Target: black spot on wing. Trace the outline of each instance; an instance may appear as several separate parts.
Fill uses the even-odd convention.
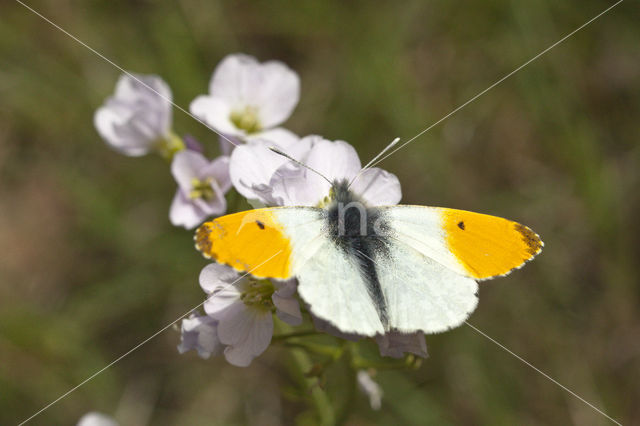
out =
[[[461,230],[465,230],[465,225],[463,221],[460,221],[457,225]]]
[[[262,230],[266,229],[265,228],[265,227],[264,223],[258,220],[256,220],[256,223],[258,227]]]

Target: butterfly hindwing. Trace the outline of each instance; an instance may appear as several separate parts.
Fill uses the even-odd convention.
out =
[[[309,305],[310,310],[316,316],[331,323],[344,333],[355,333],[361,335],[374,335],[378,333],[384,333],[384,327],[368,288],[368,284],[363,277],[356,261],[341,250],[328,238],[322,236],[322,243],[316,252],[302,264],[296,274],[299,282],[298,289],[299,294]]]
[[[478,300],[477,294],[478,286],[475,280],[459,274],[426,256],[400,241],[392,239],[389,243],[388,255],[380,255],[376,257],[376,262],[379,278],[384,295],[389,317],[389,329],[410,333],[420,330],[426,333],[437,333],[456,327],[466,320],[476,307]]]

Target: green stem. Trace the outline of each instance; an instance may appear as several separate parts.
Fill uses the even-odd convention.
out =
[[[304,330],[302,331],[287,333],[285,333],[273,336],[272,341],[275,342],[285,340],[292,338],[309,336],[312,335],[316,335],[321,334],[315,330]]]
[[[309,342],[304,342],[300,341],[292,342],[286,341],[284,345],[291,348],[304,350],[307,352],[327,357],[332,361],[336,360],[341,356],[342,352],[342,348],[337,348],[333,346],[329,346],[321,344],[317,344]]]
[[[336,416],[338,424],[346,424],[354,406],[357,389],[357,379],[356,375],[357,369],[354,365],[354,359],[359,357],[357,349],[357,344],[353,342],[346,342],[344,354],[347,359],[347,377],[346,382],[348,387],[346,395],[342,404],[340,407]]]
[[[318,423],[323,426],[331,426],[335,424],[335,416],[333,407],[329,398],[325,391],[319,386],[317,377],[307,377],[307,373],[311,371],[313,367],[313,363],[308,354],[309,348],[303,345],[292,342],[284,341],[290,355],[292,362],[286,364],[297,382],[303,390],[305,396],[308,394],[318,419]],[[274,326],[278,336],[282,341],[285,336],[299,335],[303,333],[307,334],[311,330],[306,330],[297,332],[289,325],[276,319]]]
[[[292,349],[290,352],[296,368],[296,376],[301,385],[310,392],[311,400],[319,420],[319,424],[323,426],[331,426],[335,424],[335,414],[328,396],[324,390],[318,386],[317,379],[313,378],[308,378],[304,375],[312,368],[312,361],[304,350],[300,349]]]

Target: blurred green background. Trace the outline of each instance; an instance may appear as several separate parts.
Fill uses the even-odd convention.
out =
[[[520,272],[481,285],[480,303],[470,322],[624,424],[640,424],[640,124],[640,7],[628,0],[383,163],[382,167],[398,175],[403,185],[403,202],[460,208],[507,217],[531,226],[547,243],[542,255]],[[93,112],[112,91],[120,72],[20,5],[6,0],[0,11],[0,424],[18,423],[203,300],[196,277],[206,263],[193,248],[191,232],[171,227],[166,216],[176,186],[160,157],[126,158],[108,149],[93,129]],[[298,72],[302,81],[301,103],[285,126],[302,135],[313,133],[353,143],[366,161],[396,136],[408,139],[613,3],[605,1],[340,1],[90,1],[48,0],[27,3],[127,70],[161,75],[171,86],[176,104],[186,108],[195,96],[206,92],[211,71],[225,54],[244,51],[262,60],[281,59]],[[193,352],[180,357],[175,348],[180,334],[171,328],[36,418],[32,423],[70,425],[91,409],[114,415],[123,425],[290,424],[304,421],[304,404],[289,396],[295,382],[281,363],[286,354],[273,347],[246,369],[231,367],[223,359],[201,360]],[[381,412],[371,411],[364,395],[356,394],[344,422],[351,424],[610,424],[605,418],[468,327],[427,338],[430,355],[419,370],[381,372],[376,376],[385,393]],[[218,138],[187,115],[175,110],[175,131],[194,135],[214,154]],[[326,385],[335,406],[342,404],[338,373]]]

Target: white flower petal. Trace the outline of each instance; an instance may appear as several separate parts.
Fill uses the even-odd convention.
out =
[[[208,316],[200,316],[193,314],[188,318],[183,320],[181,328],[181,342],[178,346],[178,352],[184,353],[195,348],[201,358],[207,359],[212,355],[217,355],[222,352],[223,346],[219,340],[217,334],[217,322],[212,318]]]
[[[118,426],[118,423],[111,417],[101,413],[95,412],[89,412],[81,417],[76,426]]]
[[[357,152],[349,143],[339,140],[333,142],[323,139],[315,143],[308,156],[306,162],[307,165],[317,170],[324,175],[330,180],[341,180],[345,179],[350,180],[361,170],[361,164]]]
[[[382,388],[373,380],[371,376],[367,371],[363,370],[359,370],[357,374],[357,378],[358,384],[360,388],[369,398],[370,405],[373,410],[379,410],[381,407],[382,398],[383,394]]]
[[[227,287],[234,291],[238,298],[239,294],[233,285],[238,283],[240,275],[232,268],[228,266],[215,263],[210,263],[202,269],[199,278],[199,282],[202,289],[208,294],[210,294],[219,289]]]
[[[280,167],[273,175],[269,185],[273,188],[273,198],[283,205],[297,205],[314,206],[328,196],[331,188],[330,183],[316,173],[294,163],[290,163]],[[318,136],[312,135],[301,139],[299,143],[307,143],[311,145],[306,157],[297,158],[332,181],[345,179],[349,180],[355,176],[360,169],[360,162],[354,147],[343,141],[332,142]]]
[[[178,189],[173,199],[170,209],[169,216],[171,223],[175,226],[181,226],[187,229],[191,229],[203,222],[208,215],[207,213],[203,211],[197,206],[187,197],[184,194],[180,189]]]
[[[364,171],[352,184],[351,190],[362,197],[369,205],[374,206],[394,205],[399,203],[402,196],[400,183],[398,179],[395,175],[378,168],[372,168]]]
[[[210,164],[202,154],[195,151],[188,150],[184,150],[175,154],[171,166],[171,173],[181,189],[188,193],[192,188],[192,180],[195,178],[199,179],[201,176],[201,170],[206,168]]]
[[[270,343],[273,332],[273,320],[270,311],[263,312],[255,309],[248,308],[241,301],[229,307],[229,317],[219,323],[218,330],[220,340],[229,346],[225,349],[225,356],[228,362],[237,366],[248,366],[253,358],[264,352]]]
[[[263,185],[267,185],[272,174],[284,162],[284,158],[270,151],[265,144],[249,144],[236,147],[232,153],[229,167],[230,179],[235,189],[243,196],[250,199],[257,199],[265,203],[269,203],[268,195],[255,189]]]
[[[254,80],[255,76],[258,72],[259,63],[254,57],[244,54],[229,54],[218,65],[214,71],[210,82],[209,89],[210,94],[225,101],[231,106],[245,105],[247,100],[248,95],[254,88],[255,84]]]
[[[252,99],[248,102],[255,104],[258,108],[259,121],[263,128],[269,128],[283,123],[292,113],[299,100],[300,90],[300,81],[298,75],[282,62],[276,61],[271,61],[264,63],[261,67],[261,75],[255,91],[250,94]]]
[[[277,308],[276,313],[281,320],[293,326],[301,325],[302,321],[302,316],[299,303],[296,297],[295,298],[297,284],[295,280],[290,280],[279,285],[281,287],[272,294],[272,300],[276,308]]]
[[[277,205],[288,206],[316,206],[323,198],[329,194],[330,187],[325,181],[316,179],[309,179],[309,174],[315,174],[305,168],[294,163],[288,162],[279,167],[273,175],[270,181],[271,195]]]
[[[227,285],[208,297],[203,306],[205,311],[208,315],[222,323],[232,320],[229,316],[233,314],[234,307],[239,304],[243,305],[240,299],[240,294],[233,285]]]
[[[204,179],[207,177],[213,177],[218,184],[221,191],[226,194],[231,187],[231,182],[229,174],[229,166],[230,158],[227,156],[220,156],[204,167],[199,172],[199,178]]]
[[[224,58],[215,70],[210,83],[210,95],[226,102],[232,110],[241,110],[248,106],[257,109],[259,122],[262,128],[269,128],[284,122],[291,114],[299,100],[300,84],[297,74],[284,64],[278,61],[271,61],[261,64],[253,57],[242,54],[233,54]]]
[[[226,200],[222,191],[219,187],[215,181],[210,183],[212,190],[213,188],[214,196],[211,200],[198,199],[190,200],[194,205],[203,212],[205,218],[212,216],[218,216],[222,214],[226,211]]]
[[[287,150],[300,140],[298,135],[282,127],[275,128],[247,135],[245,139],[249,142],[256,141],[266,141],[278,147],[291,155]]]
[[[169,88],[163,80],[156,76],[147,76],[138,74],[131,76],[123,74],[118,81],[114,95],[106,100],[103,106],[97,110],[94,119],[94,123],[99,133],[111,147],[126,155],[135,156],[144,155],[153,148],[158,139],[166,137],[171,129],[171,93]]]
[[[281,149],[286,149],[286,153],[297,159],[304,159],[312,144],[312,139],[303,138],[299,141],[291,144],[285,148],[281,148],[278,144],[262,140],[254,141],[236,148],[231,155],[229,167],[229,172],[232,184],[240,194],[249,199],[256,199],[266,204],[271,205],[275,204],[274,199],[270,196],[271,190],[270,186],[272,174],[283,164],[290,162],[287,158],[273,152],[268,148],[275,146]]]
[[[160,99],[169,104],[172,97],[170,88],[163,79],[155,75],[147,75],[135,73],[130,73],[121,75],[117,83],[115,92],[116,98],[125,102],[133,103],[142,101],[154,104]]]
[[[230,189],[230,181],[228,175],[228,157],[220,157],[211,163],[199,152],[188,150],[179,151],[174,157],[171,166],[172,173],[179,187],[178,192],[174,198],[170,211],[170,218],[172,223],[177,226],[183,226],[189,229],[194,227],[210,216],[223,214],[226,210],[226,200],[223,194]],[[215,179],[210,184],[213,194],[213,198],[191,198],[190,194],[193,188],[194,180],[199,184],[205,183],[209,177]],[[225,186],[220,188],[220,183]]]
[[[238,136],[243,137],[245,132],[239,129],[232,123],[230,119],[232,111],[231,106],[223,100],[212,96],[200,95],[190,105],[190,111],[193,115],[202,120],[217,132],[227,136]]]
[[[152,146],[153,140],[131,132],[127,133],[126,129],[128,117],[125,117],[114,108],[105,106],[98,109],[94,117],[94,125],[103,139],[107,142],[110,147],[123,154],[130,156],[141,156],[147,154],[150,150]]]

